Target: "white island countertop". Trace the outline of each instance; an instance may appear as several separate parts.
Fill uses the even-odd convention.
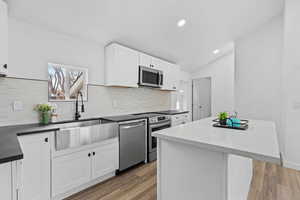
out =
[[[207,118],[201,120],[155,132],[151,135],[161,139],[170,140],[200,147],[215,151],[247,157],[258,160],[280,164],[281,161],[275,123],[269,121],[253,120],[249,120],[249,128],[246,130],[238,130],[221,128],[217,128],[212,126],[214,118]]]

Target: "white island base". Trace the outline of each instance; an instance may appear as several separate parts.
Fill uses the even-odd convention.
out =
[[[168,140],[158,139],[158,159],[157,163],[158,167],[158,181],[158,200],[247,200],[248,192],[250,187],[252,176],[252,159],[229,154],[218,151],[214,151],[183,143]]]
[[[158,157],[158,170],[157,174],[158,190],[158,200],[246,200],[249,192],[252,176],[252,159],[279,164],[281,161],[275,125],[274,122],[255,120],[249,120],[249,128],[246,130],[237,130],[212,127],[213,118],[207,118],[198,121],[154,132],[152,136],[157,137],[158,143],[158,147],[157,151]]]

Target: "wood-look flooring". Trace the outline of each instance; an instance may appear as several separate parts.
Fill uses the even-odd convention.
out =
[[[255,161],[254,164],[254,172],[250,190],[248,196],[248,200],[300,200],[300,171],[284,168],[277,165]]]
[[[125,173],[99,184],[85,190],[66,199],[67,200],[156,200],[156,162],[139,166]],[[300,200],[300,173],[299,171],[283,168],[277,165],[255,161],[254,162],[254,172],[250,190],[249,193],[248,200]]]

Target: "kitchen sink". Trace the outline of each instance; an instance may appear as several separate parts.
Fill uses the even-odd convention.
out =
[[[55,133],[55,147],[57,151],[73,148],[79,147],[95,143],[114,138],[118,137],[118,124],[113,122],[105,123],[100,120],[93,120],[91,121],[85,121],[68,123],[60,125],[60,130]]]

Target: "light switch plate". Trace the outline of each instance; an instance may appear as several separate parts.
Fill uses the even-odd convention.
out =
[[[13,110],[14,112],[18,111],[22,111],[23,109],[23,102],[21,101],[17,101],[19,100],[13,102]]]

